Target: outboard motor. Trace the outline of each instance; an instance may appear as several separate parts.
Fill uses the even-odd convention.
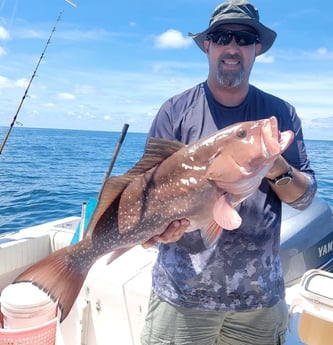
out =
[[[282,214],[283,221],[281,231],[281,259],[284,271],[285,282],[287,287],[299,282],[303,274],[310,269],[321,269],[329,272],[333,272],[333,222],[332,211],[328,204],[323,199],[316,197],[308,208],[303,211],[296,210],[283,203]]]

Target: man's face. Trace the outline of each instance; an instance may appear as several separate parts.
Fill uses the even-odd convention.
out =
[[[251,70],[256,56],[260,53],[261,47],[260,43],[254,43],[246,45],[239,45],[234,36],[230,42],[230,43],[223,45],[213,42],[213,40],[207,40],[204,42],[209,62],[209,78],[212,79],[221,86],[230,88],[238,86],[244,83],[248,83]],[[226,24],[218,27],[214,32],[227,31],[245,31],[255,33],[253,29],[247,26],[235,24]]]

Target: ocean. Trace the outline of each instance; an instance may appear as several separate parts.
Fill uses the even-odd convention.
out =
[[[51,129],[39,129],[19,127],[14,127],[0,157],[0,233],[13,231],[70,216],[80,216],[82,203],[92,198],[96,198],[100,189],[119,139],[120,133],[113,132]],[[307,150],[318,181],[318,195],[327,201],[329,205],[333,208],[333,182],[331,177],[333,169],[333,141],[306,140]],[[132,133],[129,129],[110,176],[123,174],[137,162],[142,156],[147,134],[141,133]],[[4,138],[7,128],[0,128],[0,144]]]

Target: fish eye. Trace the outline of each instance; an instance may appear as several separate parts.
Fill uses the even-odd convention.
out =
[[[241,128],[237,131],[237,137],[239,137],[241,139],[245,138],[247,135],[247,131],[245,129]]]

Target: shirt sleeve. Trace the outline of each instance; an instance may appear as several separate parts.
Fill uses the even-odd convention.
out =
[[[308,186],[306,192],[299,198],[293,202],[288,204],[292,207],[296,209],[302,210],[308,207],[311,203],[316,193],[317,189],[317,183],[314,170],[310,167],[310,161],[307,154],[302,131],[301,121],[296,112],[294,107],[288,104],[289,110],[291,115],[290,119],[290,129],[292,129],[295,135],[294,141],[293,142],[283,155],[290,164],[301,172],[305,175],[308,181]]]
[[[316,193],[317,189],[317,185],[316,180],[314,176],[308,173],[302,173],[307,177],[308,181],[308,186],[306,192],[299,198],[291,203],[288,203],[288,205],[296,209],[303,210],[307,208],[311,203]]]
[[[174,131],[171,116],[171,100],[167,100],[161,107],[158,112],[153,121],[150,129],[148,133],[148,138],[153,137],[168,139],[172,140],[175,139]]]

